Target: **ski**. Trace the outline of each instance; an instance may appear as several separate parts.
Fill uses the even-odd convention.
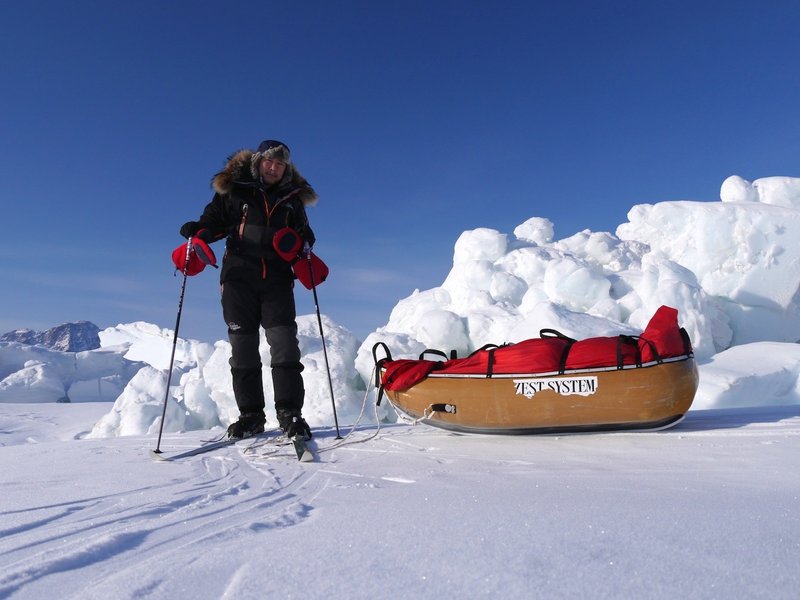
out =
[[[307,443],[308,438],[298,435],[297,435],[289,439],[292,441],[297,457],[300,462],[314,462],[314,453],[308,448]]]
[[[169,453],[159,452],[151,449],[150,453],[153,458],[159,461],[165,462],[174,461],[206,453],[219,449],[234,445],[238,442],[249,440],[256,440],[266,435],[268,443],[270,435],[274,435],[274,432],[266,432],[243,438],[233,439],[224,439],[210,442],[188,450],[177,453]],[[296,436],[289,439],[293,445],[299,462],[312,462],[316,459],[313,452],[306,443],[308,438],[301,436]]]
[[[159,461],[173,461],[205,453],[236,444],[238,442],[246,440],[252,440],[266,435],[270,435],[274,432],[267,432],[243,438],[235,438],[225,439],[204,444],[195,448],[175,454],[159,452],[151,449],[150,453],[152,457]]]

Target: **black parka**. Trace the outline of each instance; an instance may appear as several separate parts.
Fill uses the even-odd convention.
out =
[[[316,193],[293,165],[287,165],[287,170],[280,182],[266,188],[257,176],[258,166],[251,151],[243,150],[230,157],[224,169],[215,175],[211,184],[216,193],[199,219],[200,227],[208,230],[212,240],[226,238],[226,247],[220,277],[222,283],[233,280],[263,281],[270,283],[289,283],[294,277],[290,265],[278,256],[273,246],[275,232],[287,226],[296,231],[304,241],[313,246],[315,238],[307,218],[305,206],[316,201]]]

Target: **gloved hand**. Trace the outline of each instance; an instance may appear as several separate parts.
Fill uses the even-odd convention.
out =
[[[292,266],[295,277],[308,289],[312,289],[324,281],[329,274],[329,269],[325,263],[310,250],[310,245],[306,245],[304,250],[307,254],[303,260],[297,260]]]
[[[276,232],[273,238],[273,246],[278,255],[284,260],[292,264],[298,260],[298,254],[302,246],[302,240],[295,230],[288,227],[284,227]]]
[[[210,265],[217,269],[216,258],[214,253],[208,245],[200,238],[193,238],[191,247],[187,249],[188,242],[180,245],[172,252],[172,260],[177,270],[184,272],[189,276],[193,276],[198,274],[203,271],[206,265]]]
[[[181,236],[185,238],[194,237],[201,228],[201,224],[196,221],[189,221],[182,225],[179,232]]]
[[[183,272],[188,276],[193,276],[203,271],[206,264],[197,254],[193,248],[189,249],[188,258],[187,255],[187,243],[183,243],[173,251],[171,257],[176,269]]]
[[[193,221],[189,221],[183,225],[180,230],[180,234],[184,237],[188,239],[189,237],[198,238],[208,244],[217,241],[218,237],[215,237],[209,229],[203,227],[201,223]]]
[[[204,233],[209,231],[203,228],[192,241],[192,245],[193,255],[195,255],[205,264],[210,265],[215,268],[217,268],[216,259],[214,252],[207,244],[204,240],[203,232]]]

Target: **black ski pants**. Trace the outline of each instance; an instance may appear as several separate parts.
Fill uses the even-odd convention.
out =
[[[266,280],[251,281],[234,280],[223,283],[221,303],[232,349],[232,356],[230,360],[233,390],[240,414],[254,413],[264,414],[265,404],[262,377],[262,365],[259,350],[259,327],[263,327],[270,350],[270,362],[274,392],[274,403],[276,410],[283,409],[301,411],[304,401],[304,387],[301,373],[303,369],[297,336],[296,313],[292,282],[270,282]]]

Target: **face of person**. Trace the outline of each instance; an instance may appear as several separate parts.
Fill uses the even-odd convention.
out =
[[[264,158],[261,162],[259,166],[260,175],[263,182],[268,185],[271,185],[281,180],[285,173],[286,169],[286,163],[270,158]]]

